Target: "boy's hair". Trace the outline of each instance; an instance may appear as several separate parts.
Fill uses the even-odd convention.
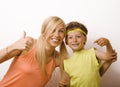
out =
[[[66,34],[68,32],[69,31],[71,31],[77,28],[80,29],[86,33],[86,35],[83,33],[84,37],[85,36],[88,34],[88,31],[86,27],[85,28],[85,24],[84,26],[83,24],[76,21],[71,21],[73,22],[69,22],[66,26]],[[65,41],[67,45],[67,40],[66,40],[68,35],[67,34],[66,35],[65,40]]]

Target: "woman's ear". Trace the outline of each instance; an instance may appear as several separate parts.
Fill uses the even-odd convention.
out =
[[[45,39],[46,38],[44,33],[43,35],[42,33],[42,37]]]

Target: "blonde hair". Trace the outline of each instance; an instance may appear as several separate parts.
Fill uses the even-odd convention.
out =
[[[47,59],[45,52],[45,37],[51,33],[53,32],[57,25],[62,24],[66,25],[65,24],[64,21],[60,18],[56,16],[50,16],[52,17],[47,18],[43,23],[41,31],[41,35],[38,39],[37,42],[37,55],[36,53],[38,64],[39,62],[40,69],[41,69],[43,74],[45,75],[46,74],[45,67]],[[60,51],[59,49],[60,54],[60,58],[59,56],[61,63],[60,61],[60,66],[62,66],[63,60],[65,58],[67,58],[67,54],[68,56],[67,52],[64,42],[62,42],[62,44],[60,46]]]

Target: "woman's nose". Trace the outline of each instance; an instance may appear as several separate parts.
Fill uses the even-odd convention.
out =
[[[59,32],[57,31],[55,31],[54,34],[57,38],[59,36]]]

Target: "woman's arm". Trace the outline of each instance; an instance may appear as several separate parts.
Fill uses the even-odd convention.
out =
[[[70,79],[69,75],[65,72],[64,67],[64,63],[61,67],[60,64],[61,64],[60,61],[61,61],[59,57],[59,54],[56,50],[56,67],[59,67],[60,69],[60,76],[59,87],[70,87]]]
[[[63,72],[61,78],[60,76],[59,87],[70,87],[70,78],[68,74],[64,71]]]
[[[29,50],[29,48],[32,42],[32,39],[28,37],[26,37],[26,33],[24,32],[23,36],[21,37],[23,38],[21,38],[17,41],[9,46],[8,46],[5,48],[0,50],[0,63],[1,63],[13,57],[17,56],[24,50]]]

